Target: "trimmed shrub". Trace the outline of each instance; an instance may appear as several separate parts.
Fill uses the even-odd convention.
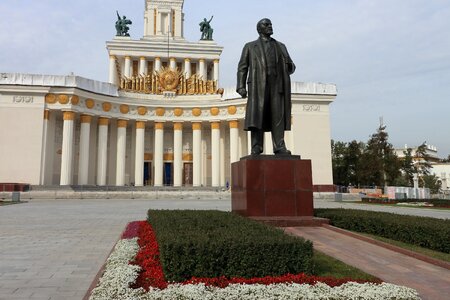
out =
[[[440,207],[449,208],[450,206],[450,200],[446,199],[396,199],[378,198],[364,197],[360,199],[363,201],[361,202],[368,203],[389,204],[405,203],[418,202],[426,202],[431,204],[435,207]]]
[[[154,228],[160,251],[160,258],[167,280],[178,282],[187,280],[193,277],[215,277],[224,276],[229,278],[236,277],[250,278],[254,277],[277,276],[286,274],[311,273],[312,269],[312,243],[300,238],[286,235],[280,230],[230,213],[215,211],[182,211],[148,210],[148,220]]]
[[[403,242],[446,253],[450,253],[450,220],[446,220],[424,217],[411,216],[380,212],[345,209],[315,209],[315,216],[330,219],[330,224],[334,226],[353,231],[372,234]]]

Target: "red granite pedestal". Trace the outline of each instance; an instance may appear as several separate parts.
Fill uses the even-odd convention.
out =
[[[311,161],[302,159],[297,155],[286,156],[264,155],[242,157],[240,161],[232,163],[232,211],[243,216],[281,227],[298,226],[320,226],[329,220],[313,217],[313,191]]]

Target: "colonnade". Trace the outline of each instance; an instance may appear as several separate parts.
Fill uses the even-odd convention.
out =
[[[193,72],[192,67],[193,62],[191,58],[187,58],[181,59],[170,56],[168,64],[171,69],[176,69],[178,61],[183,63],[183,70],[179,70],[186,74],[187,79],[195,72],[205,80],[210,79],[219,82],[219,59],[209,60],[202,58],[195,60],[196,65],[198,65],[198,69]],[[143,56],[136,58],[129,56],[124,56],[123,71],[121,68],[122,76],[129,78],[135,73],[139,75],[146,75],[153,71],[159,71],[162,67],[162,62],[160,57],[156,57],[152,58]],[[109,72],[109,82],[113,84],[117,84],[121,78],[117,78],[117,65],[118,57],[111,55],[110,57]],[[134,72],[133,67],[133,61],[138,61],[137,68],[137,72]],[[213,65],[211,74],[208,74],[208,63],[212,63]],[[149,70],[148,62],[153,62],[153,70]]]
[[[239,160],[239,119],[230,121],[196,122],[153,122],[154,140],[153,164],[154,168],[154,186],[163,186],[164,150],[164,132],[170,128],[173,132],[173,186],[182,186],[183,180],[183,126],[192,126],[192,163],[193,171],[192,176],[193,186],[202,186],[202,131],[209,127],[211,131],[211,186],[216,187],[220,186],[221,168],[224,168],[223,159],[225,152],[221,144],[221,131],[221,127],[227,126],[230,141],[229,146],[230,163],[234,162]],[[76,113],[71,111],[63,111],[63,126],[60,181],[60,185],[69,185],[74,184],[72,163],[74,158],[74,133]],[[91,143],[90,133],[93,116],[81,113],[80,118],[79,156],[78,161],[78,185],[84,185],[88,184],[89,163],[94,163],[89,158]],[[108,132],[110,128],[110,119],[105,117],[99,117],[97,121],[98,128],[97,145],[97,159],[96,163],[97,169],[95,183],[100,186],[106,185],[108,156]],[[131,120],[117,119],[117,130],[116,153],[109,153],[116,156],[116,168],[115,181],[117,186],[125,185],[127,127]],[[147,121],[142,120],[136,120],[135,143],[134,180],[136,186],[142,186],[144,182],[144,152]],[[50,111],[46,111],[44,118],[44,126],[48,125]]]

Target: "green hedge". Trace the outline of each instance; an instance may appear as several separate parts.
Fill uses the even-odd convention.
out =
[[[389,213],[369,211],[344,209],[315,209],[315,216],[330,219],[330,224],[347,230],[372,234],[438,251],[446,253],[450,253],[450,220],[437,219],[433,218],[410,216]]]
[[[153,226],[160,249],[160,257],[167,280],[179,282],[194,277],[217,277],[223,275],[227,277],[246,277],[244,278],[282,275],[288,273],[295,274],[304,272],[311,273],[313,265],[312,260],[313,252],[312,243],[303,239],[286,235],[282,231],[230,213],[215,211],[182,211],[148,210],[148,220]]]
[[[363,197],[361,202],[370,203],[379,203],[386,204],[384,203],[391,204],[403,203],[420,202],[426,202],[431,204],[435,207],[450,207],[450,200],[446,199],[395,199],[379,198]]]

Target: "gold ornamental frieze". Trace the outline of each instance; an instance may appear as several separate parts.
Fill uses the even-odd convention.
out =
[[[177,95],[194,95],[223,94],[223,88],[218,88],[218,82],[213,80],[205,80],[202,76],[195,74],[187,78],[187,75],[178,70],[164,67],[160,70],[148,75],[140,75],[129,77],[121,76],[120,89],[127,92],[161,95],[165,92],[175,93]]]

